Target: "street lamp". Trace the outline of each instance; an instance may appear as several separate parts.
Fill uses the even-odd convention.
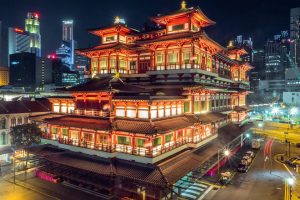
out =
[[[279,113],[279,108],[278,107],[274,107],[271,112],[273,112],[271,113],[275,115]]]
[[[292,115],[297,115],[298,111],[298,108],[294,107],[290,109],[290,115],[291,115],[294,116]]]
[[[226,157],[228,157],[230,154],[230,150],[228,149],[224,149],[223,151],[223,155]],[[218,174],[219,174],[220,160],[220,150],[218,150],[218,162],[217,166],[218,170]]]

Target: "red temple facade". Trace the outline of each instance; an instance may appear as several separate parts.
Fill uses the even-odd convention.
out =
[[[50,98],[53,113],[36,117],[32,119],[40,124],[44,132],[43,142],[74,151],[106,158],[114,158],[144,163],[154,164],[188,148],[198,148],[217,138],[218,129],[230,122],[243,123],[247,118],[246,97],[248,93],[249,83],[247,73],[252,67],[247,63],[241,61],[239,56],[246,52],[242,49],[226,49],[209,37],[204,31],[205,27],[216,24],[198,8],[187,8],[183,5],[180,10],[163,15],[158,15],[150,18],[156,25],[155,29],[140,31],[128,27],[122,20],[117,17],[113,25],[88,31],[101,38],[101,44],[92,48],[76,50],[78,54],[91,58],[91,72],[93,79],[87,83],[63,90],[70,93],[71,97],[54,97]]]

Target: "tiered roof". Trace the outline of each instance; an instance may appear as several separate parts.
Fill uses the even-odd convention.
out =
[[[29,100],[9,101],[0,101],[0,114],[10,114],[27,113],[46,112],[50,112],[51,110],[51,103],[46,99],[37,99],[33,100]]]

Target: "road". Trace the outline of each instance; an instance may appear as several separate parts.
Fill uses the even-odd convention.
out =
[[[288,173],[282,164],[272,161],[272,168],[269,160],[264,166],[264,158],[263,147],[258,153],[248,173],[237,173],[233,179],[231,184],[226,187],[225,189],[221,189],[216,192],[214,196],[211,197],[212,200],[227,200],[231,199],[246,200],[282,200],[284,196],[284,178],[288,177]],[[275,155],[284,152],[285,146],[279,143],[274,142],[273,147],[273,155]]]

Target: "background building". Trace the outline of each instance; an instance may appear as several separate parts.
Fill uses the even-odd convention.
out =
[[[8,57],[9,59],[9,55],[17,53],[25,52],[32,53],[31,51],[30,44],[30,37],[29,33],[24,31],[24,30],[18,28],[14,28],[10,27],[8,30]]]
[[[33,53],[21,52],[23,53],[19,53],[10,55],[10,84],[18,86],[33,87],[39,86],[53,82],[52,81],[52,69],[51,62],[45,58],[39,58]]]
[[[63,21],[62,32],[62,43],[60,47],[56,50],[56,53],[57,57],[61,59],[63,64],[69,68],[70,69],[72,69],[74,65],[74,50],[75,42],[73,38],[73,21],[71,20],[65,20],[67,21]]]
[[[31,52],[36,54],[36,56],[41,57],[41,38],[40,29],[39,14],[37,13],[29,12],[27,13],[27,17],[25,20],[25,31],[29,33],[30,37],[30,44]]]
[[[0,21],[0,66],[8,66],[8,55],[7,57],[8,51],[8,32],[7,27],[3,24],[4,23]]]
[[[290,12],[290,33],[292,41],[291,44],[291,56],[294,62],[295,63],[296,63],[299,68],[300,66],[300,7],[296,8],[292,8]]]
[[[0,86],[4,86],[9,84],[9,68],[7,67],[0,67]]]

